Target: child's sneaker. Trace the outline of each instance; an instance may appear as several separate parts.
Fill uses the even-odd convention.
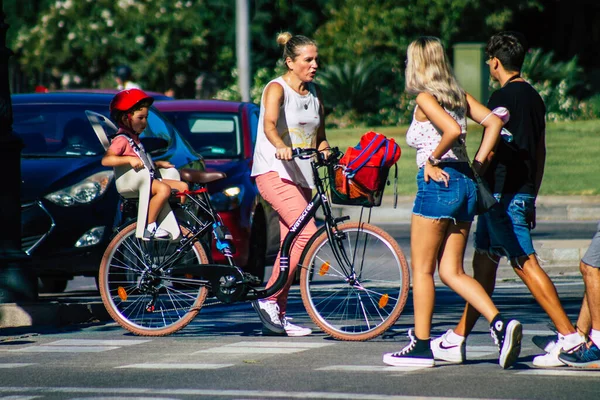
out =
[[[284,315],[281,319],[282,324],[287,336],[294,337],[298,337],[310,335],[313,331],[309,328],[303,327],[293,324],[289,321],[293,318],[291,318]]]
[[[505,369],[508,368],[514,364],[518,358],[521,349],[522,333],[522,325],[516,320],[511,320],[506,323],[500,319],[496,319],[490,326],[491,335],[499,349],[499,363],[501,367]]]
[[[431,341],[431,349],[435,359],[437,359],[454,363],[463,363],[466,359],[466,342],[464,337],[454,334],[453,330],[451,328],[441,336]],[[451,342],[449,338],[460,339]]]
[[[562,362],[571,367],[588,368],[600,368],[600,350],[593,342],[589,345],[587,344],[583,344],[573,352],[569,353],[565,353],[561,352],[558,357]]]
[[[413,336],[411,330],[409,330],[408,335],[411,341],[408,345],[398,352],[394,353],[386,353],[383,357],[383,363],[394,366],[413,367],[432,367],[435,365],[434,356],[428,341],[420,341]]]
[[[251,302],[253,307],[257,313],[260,319],[263,324],[263,332],[266,330],[271,333],[278,334],[285,334],[285,330],[282,324],[279,313],[279,307],[276,302],[267,300],[259,300]]]
[[[146,229],[144,233],[144,238],[151,239],[164,239],[169,238],[170,235],[169,232],[159,227],[154,227],[154,229],[148,230],[150,229]]]
[[[585,339],[578,333],[574,333],[566,336],[559,334],[558,339],[552,347],[550,347],[546,354],[534,357],[533,362],[534,366],[543,368],[564,366],[564,363],[559,358],[560,352],[568,353],[573,351],[585,343]]]

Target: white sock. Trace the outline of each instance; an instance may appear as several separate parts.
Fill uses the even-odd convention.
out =
[[[456,344],[460,343],[465,340],[465,337],[457,334],[452,330],[450,330],[450,331],[446,336],[446,338],[449,343]]]
[[[151,232],[155,230],[156,228],[156,222],[155,222],[148,224],[147,229],[147,230]]]
[[[576,332],[574,333],[565,335],[564,337],[564,341],[567,343],[572,344],[578,344],[583,342],[584,340],[583,336],[578,332]]]
[[[590,334],[590,338],[594,343],[596,346],[600,348],[600,330],[596,330],[592,329]]]

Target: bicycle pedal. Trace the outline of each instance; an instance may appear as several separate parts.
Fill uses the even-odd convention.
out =
[[[249,273],[245,272],[243,274],[244,279],[244,283],[248,284],[250,286],[260,286],[262,283],[261,279]]]

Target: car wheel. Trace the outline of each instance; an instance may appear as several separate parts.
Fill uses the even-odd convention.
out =
[[[244,269],[244,271],[248,272],[263,281],[265,276],[266,252],[266,245],[267,241],[266,234],[266,224],[264,214],[262,211],[257,210],[254,218],[250,236],[249,251],[248,261]]]
[[[38,293],[60,293],[64,292],[67,286],[69,279],[67,278],[40,277],[39,277],[38,288]]]

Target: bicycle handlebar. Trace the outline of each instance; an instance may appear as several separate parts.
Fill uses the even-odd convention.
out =
[[[325,158],[323,152],[318,150],[314,148],[296,148],[292,149],[292,158],[309,159],[316,155],[316,163],[319,165],[325,165],[337,162],[341,153],[337,147],[333,147],[328,149],[330,153],[328,158]]]

